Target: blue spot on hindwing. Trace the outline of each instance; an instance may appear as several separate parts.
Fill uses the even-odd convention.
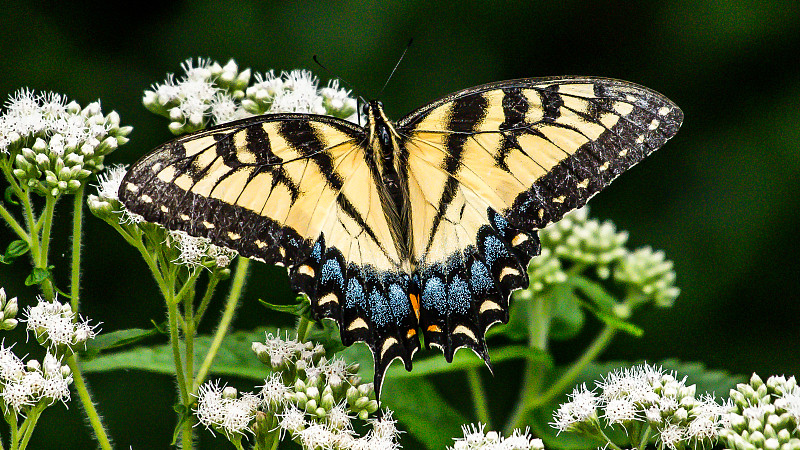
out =
[[[324,264],[321,271],[320,280],[321,283],[325,283],[329,280],[333,280],[336,282],[340,289],[344,289],[344,277],[340,266],[337,260],[333,259],[328,259]]]
[[[493,215],[492,213],[494,225],[497,230],[501,235],[505,235],[508,227],[508,223],[502,215],[495,213]]]
[[[317,240],[313,248],[312,247],[311,257],[312,257],[318,262],[319,262],[322,256],[322,247],[321,240]]]
[[[391,310],[388,307],[386,299],[382,293],[376,288],[371,291],[369,299],[371,310],[371,320],[379,326],[386,326],[393,318]]]
[[[479,259],[474,259],[471,266],[470,281],[474,291],[484,294],[488,293],[494,285],[493,281],[486,266]]]
[[[466,281],[457,276],[450,283],[448,291],[448,312],[452,314],[453,313],[462,314],[468,311],[472,296],[469,289],[469,286]]]
[[[365,310],[367,309],[366,297],[361,282],[355,278],[350,278],[348,281],[346,293],[347,302],[346,307],[351,308],[357,306]]]
[[[437,311],[442,314],[446,312],[446,295],[444,283],[438,277],[432,277],[427,280],[422,295],[421,303],[423,308]]]
[[[411,314],[410,305],[410,301],[406,292],[399,284],[390,284],[388,291],[389,302],[390,308],[393,313],[397,323],[398,323],[405,317]]]
[[[483,242],[485,258],[489,266],[493,267],[499,258],[505,258],[510,256],[501,240],[494,235],[490,235],[485,238]]]

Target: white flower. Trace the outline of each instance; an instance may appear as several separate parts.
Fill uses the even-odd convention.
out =
[[[336,434],[323,424],[318,424],[314,423],[301,431],[297,434],[304,449],[313,450],[325,450],[332,449],[336,439]]]
[[[678,446],[685,438],[685,430],[681,427],[675,424],[669,424],[664,428],[659,430],[659,439],[664,445],[666,447],[672,450],[677,450]]]
[[[282,432],[287,431],[294,435],[306,428],[307,424],[304,413],[291,403],[283,412],[277,415],[279,422],[279,427],[281,428]]]
[[[18,378],[22,376],[25,370],[25,366],[21,359],[12,352],[10,347],[0,346],[0,382],[7,382]]]
[[[263,386],[261,386],[261,396],[264,403],[268,409],[274,411],[287,402],[287,395],[291,392],[290,388],[283,383],[281,373],[273,372],[265,381]]]
[[[637,419],[637,411],[633,402],[626,398],[616,398],[609,401],[605,406],[603,415],[610,424],[623,424]]]
[[[599,403],[599,399],[592,391],[588,390],[585,384],[577,386],[569,396],[571,400],[569,402],[562,404],[554,414],[554,422],[549,424],[557,429],[559,433],[567,430],[574,425],[587,420],[595,414]]]
[[[319,365],[306,368],[306,373],[309,378],[316,378],[324,376],[328,384],[336,387],[347,381],[349,373],[348,369],[352,366],[340,358],[335,358],[328,361],[323,357],[320,361]]]
[[[373,429],[372,431],[373,435],[382,440],[393,440],[397,438],[400,433],[396,426],[397,421],[393,419],[393,410],[385,409],[378,419],[372,419],[369,421],[371,424]]]
[[[323,105],[323,98],[317,94],[318,80],[311,72],[303,70],[292,70],[294,71],[282,74],[283,81],[281,90],[277,92],[273,99],[269,113],[287,112],[302,113],[325,114],[326,111]]]
[[[221,431],[230,436],[237,434],[243,434],[250,430],[249,425],[253,420],[260,402],[256,396],[246,393],[237,398],[237,390],[221,385],[216,381],[206,383],[199,388],[197,396],[198,400],[198,405],[195,411],[198,421],[212,431],[216,429]]]
[[[541,439],[535,439],[530,436],[528,428],[524,431],[515,428],[511,436],[505,438],[495,431],[484,432],[485,425],[481,423],[462,426],[463,438],[454,438],[455,442],[453,446],[448,448],[452,450],[543,450],[544,447]]]
[[[39,303],[35,306],[30,306],[26,308],[23,321],[27,323],[27,330],[32,331],[39,340],[47,342],[49,346],[54,347],[65,346],[72,349],[76,346],[85,345],[88,340],[94,338],[97,334],[96,329],[99,325],[90,325],[87,319],[77,318],[80,320],[76,322],[76,316],[68,303],[62,304],[55,299],[52,303],[45,301],[42,297],[38,297]]]
[[[343,432],[352,431],[353,426],[351,421],[353,417],[349,415],[344,401],[329,409],[326,418],[327,423],[333,430],[337,430],[339,432]],[[386,430],[382,430],[384,433]]]
[[[99,197],[106,200],[114,200],[119,201],[118,194],[123,179],[127,173],[127,168],[123,165],[113,165],[104,172],[97,175],[98,183],[99,183],[97,187]]]

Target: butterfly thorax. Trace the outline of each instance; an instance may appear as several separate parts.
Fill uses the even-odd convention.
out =
[[[410,260],[412,253],[411,244],[413,237],[410,222],[410,207],[407,178],[404,168],[406,163],[400,144],[401,138],[391,121],[385,115],[382,102],[374,100],[367,103],[367,129],[369,133],[368,142],[374,156],[374,169],[373,173],[379,186],[383,188],[379,190],[385,215],[388,219],[398,252],[405,260]]]

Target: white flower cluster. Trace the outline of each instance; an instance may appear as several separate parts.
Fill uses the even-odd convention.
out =
[[[93,102],[83,108],[77,103],[55,93],[38,94],[24,88],[12,96],[6,105],[6,111],[0,117],[0,155],[11,157],[13,164],[13,173],[23,186],[27,186],[44,195],[56,195],[75,192],[91,173],[102,170],[104,157],[129,140],[127,136],[132,130],[131,126],[120,127],[120,117],[115,111],[103,116],[99,102]]]
[[[363,384],[357,375],[358,365],[350,365],[339,359],[327,360],[322,345],[299,341],[286,335],[282,338],[280,333],[268,333],[264,342],[255,342],[252,347],[259,360],[271,366],[272,372],[256,394],[244,394],[238,400],[236,395],[224,396],[225,388],[216,383],[206,383],[198,396],[200,400],[196,412],[201,423],[215,430],[223,431],[228,437],[253,431],[257,437],[263,432],[273,432],[271,425],[264,429],[259,426],[259,417],[268,417],[267,424],[276,419],[282,435],[288,434],[307,449],[388,449],[399,448],[397,441],[398,432],[390,410],[382,412],[380,418],[371,419],[369,415],[378,411],[373,384]],[[352,421],[356,418],[367,421],[372,430],[362,437],[357,437]],[[248,400],[243,404],[239,402],[244,398]]]
[[[35,360],[29,360],[26,364],[12,352],[10,348],[0,345],[0,395],[6,412],[12,411],[16,414],[24,413],[26,409],[41,403],[51,405],[57,401],[66,402],[70,400],[70,393],[69,386],[73,380],[70,368],[62,364],[55,356],[48,352],[42,363]]]
[[[595,383],[599,393],[589,390],[585,384],[577,387],[570,396],[570,401],[561,405],[554,415],[554,421],[550,424],[560,432],[567,431],[593,436],[603,427],[600,416],[608,426],[618,425],[631,433],[638,428],[649,426],[656,430],[658,439],[665,448],[675,450],[686,445],[697,446],[709,445],[716,441],[725,422],[726,405],[717,403],[712,396],[695,397],[695,385],[686,386],[686,379],[678,380],[675,373],[666,372],[661,368],[645,364],[627,369],[621,369],[607,375],[604,380]]]
[[[534,438],[530,435],[528,430],[522,431],[518,429],[514,430],[512,435],[508,437],[504,437],[495,431],[485,431],[485,424],[479,423],[476,425],[462,426],[464,438],[455,438],[455,444],[451,447],[447,447],[451,450],[544,450],[543,440]]]
[[[748,383],[739,385],[730,391],[731,404],[726,418],[728,424],[720,434],[726,448],[738,450],[773,449],[800,449],[800,392],[795,377],[773,376],[767,379],[766,384],[758,375],[754,374]]]
[[[325,421],[308,421],[303,411],[292,404],[279,415],[279,426],[282,432],[287,432],[307,450],[323,450],[327,449],[348,450],[390,450],[402,448],[397,441],[400,432],[396,426],[396,421],[392,417],[392,411],[386,410],[381,413],[381,417],[367,420],[372,429],[363,436],[358,437],[353,430],[349,415],[343,405],[334,406]]]
[[[27,322],[27,330],[33,332],[39,342],[58,352],[71,353],[76,347],[85,346],[88,340],[94,338],[97,334],[96,329],[98,325],[90,325],[87,319],[82,319],[73,312],[69,303],[62,304],[56,300],[49,302],[45,301],[42,297],[38,297],[39,303],[35,306],[29,306],[25,309],[23,322]]]
[[[275,75],[272,70],[264,74],[255,73],[253,85],[249,86],[251,75],[250,68],[240,71],[235,61],[231,60],[224,65],[207,59],[198,59],[195,64],[191,59],[182,64],[184,75],[176,80],[172,74],[161,84],[155,84],[152,89],[145,92],[143,103],[152,112],[167,117],[170,121],[169,129],[176,135],[199,130],[211,124],[219,124],[259,114],[297,112],[330,115],[350,120],[356,120],[356,101],[349,96],[349,91],[339,88],[338,81],[331,81],[326,87],[320,88],[318,79],[308,71],[296,70]]]

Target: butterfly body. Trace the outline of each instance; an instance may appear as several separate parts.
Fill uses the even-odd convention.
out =
[[[368,102],[365,127],[331,117],[302,114],[281,114],[253,117],[192,134],[161,146],[134,165],[121,185],[120,198],[131,211],[164,226],[207,238],[249,257],[287,266],[292,285],[309,296],[315,317],[334,319],[339,325],[344,345],[365,341],[374,353],[377,389],[390,362],[399,357],[409,371],[422,334],[427,345],[441,348],[449,362],[458,348],[468,347],[489,363],[483,334],[492,323],[508,321],[508,298],[512,290],[527,286],[527,263],[541,251],[536,231],[583,204],[620,174],[666,142],[677,130],[684,116],[678,107],[658,93],[631,83],[588,76],[512,80],[470,88],[450,95],[417,110],[394,123],[387,118],[380,102]]]

